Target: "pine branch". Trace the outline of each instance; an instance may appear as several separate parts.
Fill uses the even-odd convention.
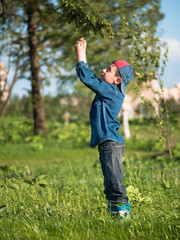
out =
[[[67,21],[69,23],[75,23],[76,27],[76,31],[80,31],[86,34],[93,32],[95,33],[93,34],[100,34],[103,38],[104,36],[104,30],[110,35],[110,39],[114,37],[114,33],[113,33],[111,24],[107,22],[107,20],[103,17],[86,2],[86,0],[79,0],[72,2],[74,1],[68,0],[62,0],[60,1],[59,2],[59,9],[60,11],[59,22],[63,21]]]
[[[54,46],[53,45],[59,44],[63,41],[62,40],[58,40],[56,41],[47,43],[38,47],[37,50],[40,51],[45,48],[50,47]]]

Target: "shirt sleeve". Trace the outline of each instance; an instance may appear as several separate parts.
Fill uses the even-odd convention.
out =
[[[84,84],[96,94],[104,98],[111,99],[115,98],[114,97],[117,93],[117,87],[112,84],[109,84],[103,81],[100,81],[100,79],[98,79],[92,71],[90,71],[87,61],[86,63],[82,61],[76,65],[76,67],[77,75]]]

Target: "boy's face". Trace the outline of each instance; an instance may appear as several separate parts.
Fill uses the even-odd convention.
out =
[[[108,83],[108,84],[112,84],[117,85],[121,83],[121,78],[116,76],[117,68],[115,65],[116,64],[110,64],[108,68],[102,70],[101,79],[101,81],[104,81]]]

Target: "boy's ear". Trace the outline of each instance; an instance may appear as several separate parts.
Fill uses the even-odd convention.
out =
[[[121,83],[122,81],[123,80],[119,77],[118,76],[115,82],[117,85]]]

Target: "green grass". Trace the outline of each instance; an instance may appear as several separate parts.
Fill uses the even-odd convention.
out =
[[[107,203],[103,191],[103,178],[97,150],[88,148],[89,129],[86,124],[66,126],[58,123],[49,123],[50,134],[46,138],[32,136],[32,123],[21,118],[10,119],[0,123],[0,147],[0,240],[52,239],[103,240],[135,239],[139,240],[180,239],[179,222],[179,179],[180,137],[176,133],[180,126],[174,124],[171,128],[176,145],[173,149],[174,160],[170,160],[166,148],[162,143],[157,141],[157,136],[154,135],[153,128],[150,120],[133,120],[130,125],[132,138],[126,142],[126,151],[123,159],[124,181],[131,204],[131,218],[124,222],[112,218],[107,212]]]
[[[124,184],[127,188],[131,203],[131,218],[125,222],[121,222],[116,219],[112,219],[106,211],[107,203],[103,191],[103,180],[97,150],[86,148],[81,149],[61,148],[54,144],[49,144],[44,146],[44,150],[38,150],[34,151],[25,144],[8,144],[0,148],[1,152],[0,161],[0,183],[1,187],[0,194],[0,239],[64,239],[139,239],[179,239],[178,218],[179,196],[178,161],[171,162],[167,156],[163,159],[154,158],[151,162],[148,152],[147,154],[130,153],[126,151],[123,164],[124,172]],[[9,153],[5,154],[9,148]]]

